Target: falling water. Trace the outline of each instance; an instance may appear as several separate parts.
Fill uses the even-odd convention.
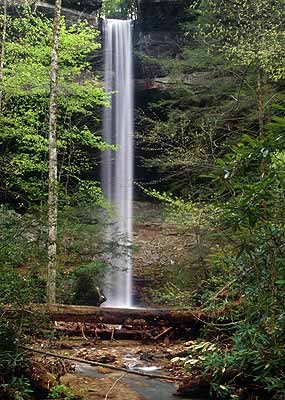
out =
[[[125,20],[106,20],[104,25],[105,37],[105,88],[108,93],[112,92],[111,99],[111,107],[106,107],[104,114],[104,139],[107,143],[117,145],[118,149],[114,151],[109,150],[104,152],[102,162],[102,183],[105,196],[109,202],[113,205],[114,215],[108,227],[107,240],[117,243],[115,251],[110,262],[112,269],[107,273],[105,285],[105,292],[107,299],[106,306],[119,307],[130,307],[132,302],[131,297],[132,286],[131,277],[132,262],[130,251],[130,245],[132,238],[132,208],[133,186],[133,95],[132,62],[132,30],[131,21]]]

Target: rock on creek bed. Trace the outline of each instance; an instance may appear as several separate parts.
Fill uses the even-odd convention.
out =
[[[169,346],[163,344],[149,345],[133,341],[122,341],[90,342],[72,339],[51,343],[41,343],[41,348],[61,354],[92,361],[96,361],[129,369],[154,374],[182,377],[184,373],[181,369],[173,367],[171,363],[171,359],[183,351],[183,344],[177,344]],[[74,389],[75,394],[89,400],[165,400],[186,399],[186,397],[176,396],[176,388],[174,383],[163,380],[144,377],[145,376],[132,375],[122,371],[116,371],[102,367],[95,367],[84,363],[73,362],[73,371],[69,371],[61,376],[59,379],[61,383]],[[33,347],[39,348],[39,343]]]

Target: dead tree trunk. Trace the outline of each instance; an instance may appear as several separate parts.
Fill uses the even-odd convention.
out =
[[[189,328],[197,328],[201,326],[205,323],[210,323],[217,319],[217,315],[211,315],[194,310],[186,309],[138,309],[108,308],[88,306],[61,305],[53,304],[51,305],[35,305],[31,307],[31,311],[36,312],[41,312],[49,314],[52,320],[56,321],[75,322],[121,325],[127,326],[130,325],[134,327],[143,329],[146,325],[157,326],[171,327],[181,326]]]
[[[53,36],[53,46],[51,55],[50,92],[50,107],[49,130],[49,181],[48,204],[48,260],[47,283],[47,302],[51,304],[56,302],[56,275],[57,253],[57,181],[57,142],[56,135],[57,113],[57,97],[58,53],[60,30],[61,6],[61,0],[56,0],[55,4]]]

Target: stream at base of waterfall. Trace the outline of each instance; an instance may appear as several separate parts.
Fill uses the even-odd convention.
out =
[[[106,274],[104,291],[108,301],[103,306],[122,307],[132,307],[132,265],[131,252],[133,216],[133,92],[132,31],[132,22],[128,20],[117,20],[113,19],[104,21],[105,65],[105,90],[110,94],[110,107],[105,107],[104,116],[104,139],[108,144],[117,145],[116,150],[107,150],[102,153],[102,185],[104,194],[112,209],[110,220],[106,232],[106,239],[110,249],[109,254],[113,254],[107,260],[110,267]]]

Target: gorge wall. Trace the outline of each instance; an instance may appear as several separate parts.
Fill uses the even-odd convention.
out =
[[[181,51],[181,47],[183,39],[183,35],[181,35],[181,25],[185,20],[187,15],[186,10],[191,1],[177,0],[139,0],[137,21],[135,21],[135,37],[134,41],[135,61],[135,76],[137,80],[137,86],[141,89],[148,89],[159,88],[159,83],[154,80],[164,76],[165,72],[163,68],[154,63],[149,62],[149,57],[153,57],[158,59],[169,58],[175,58]]]

